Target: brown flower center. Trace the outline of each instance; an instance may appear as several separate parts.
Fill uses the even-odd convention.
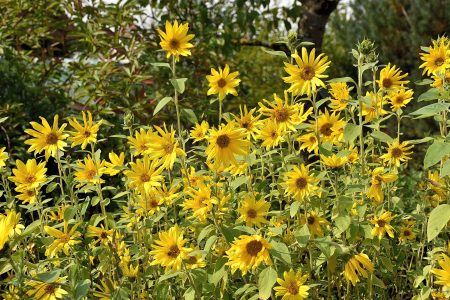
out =
[[[171,49],[172,48],[174,50],[178,50],[180,46],[180,42],[177,40],[175,39],[171,39],[169,43]]]
[[[257,213],[255,209],[250,208],[247,212],[247,216],[250,218],[255,218],[257,215]]]
[[[54,133],[53,132],[49,133],[46,137],[46,144],[49,145],[53,145],[57,143],[58,141],[58,136]]]
[[[141,182],[146,182],[150,181],[150,176],[146,173],[145,173],[141,175],[140,178]]]
[[[250,124],[247,122],[242,122],[241,125],[242,128],[247,129],[248,129]]]
[[[221,148],[227,148],[230,143],[230,138],[225,134],[218,136],[216,140],[216,144]]]
[[[389,89],[392,85],[393,83],[391,79],[389,78],[385,78],[384,80],[383,78],[382,85],[383,87],[387,89]]]
[[[102,231],[100,235],[101,239],[107,239],[108,237],[108,235],[106,231]]]
[[[307,66],[303,68],[300,74],[300,76],[303,80],[307,81],[312,79],[315,75],[315,73],[314,68],[310,67],[311,66]]]
[[[70,240],[70,236],[68,234],[64,234],[58,239],[64,244],[65,244],[69,242]]]
[[[386,224],[387,223],[383,220],[377,220],[377,225],[380,227],[384,227]]]
[[[307,219],[307,221],[309,225],[313,225],[314,224],[316,219],[315,218],[314,216],[309,216]]]
[[[150,205],[153,209],[154,208],[158,207],[158,203],[159,205],[158,201],[154,200],[152,200],[150,201]]]
[[[187,263],[192,265],[193,264],[197,263],[197,258],[195,256],[191,256],[187,259]]]
[[[325,136],[331,136],[331,135],[333,132],[331,128],[332,128],[333,124],[329,123],[325,123],[325,124],[321,126],[319,131]]]
[[[442,66],[444,63],[444,59],[441,57],[437,58],[435,61],[435,65],[438,66]]]
[[[293,281],[292,283],[291,281],[287,288],[287,292],[288,292],[292,295],[297,295],[299,291],[299,289],[296,282]]]
[[[168,144],[163,145],[164,150],[166,154],[171,154],[173,152],[174,146],[172,143],[168,143]]]
[[[391,153],[392,157],[397,158],[401,157],[403,155],[403,151],[399,148],[393,148],[391,151]]]
[[[300,189],[305,189],[307,185],[307,181],[306,178],[302,177],[300,177],[296,179],[295,183],[297,188]]]
[[[92,180],[96,174],[96,171],[94,170],[88,170],[86,174],[86,177],[90,180]]]
[[[25,178],[25,182],[30,183],[34,183],[36,181],[36,177],[33,175],[29,175]]]
[[[254,240],[250,242],[246,245],[246,250],[249,255],[253,256],[257,256],[258,253],[262,250],[263,246],[261,242],[256,240]]]
[[[288,109],[282,108],[275,110],[275,118],[277,122],[285,122],[287,121],[289,117],[289,114],[287,110]]]
[[[272,131],[270,134],[271,138],[274,139],[278,136],[277,132],[276,131]]]
[[[35,196],[35,191],[33,190],[27,190],[26,193],[26,195],[30,197]]]
[[[180,253],[180,251],[178,247],[176,246],[178,245],[174,245],[170,247],[168,254],[169,257],[174,258],[178,257],[178,256]]]
[[[219,88],[223,88],[227,85],[227,81],[223,78],[220,78],[217,83],[217,84]]]
[[[55,287],[53,284],[47,284],[45,288],[45,290],[46,294],[50,295],[54,294],[56,288]]]
[[[395,103],[398,104],[403,104],[404,100],[405,99],[401,96],[397,96],[395,99]]]
[[[91,132],[87,130],[86,130],[83,135],[86,139],[87,138],[91,136]]]
[[[411,235],[411,231],[409,229],[405,229],[403,232],[403,234],[406,238],[407,237]]]

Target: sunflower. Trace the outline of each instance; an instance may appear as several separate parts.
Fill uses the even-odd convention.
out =
[[[311,211],[306,214],[306,216],[301,216],[300,220],[302,224],[307,224],[309,230],[312,237],[316,236],[323,237],[324,233],[323,234],[322,226],[328,226],[330,223],[324,218],[320,216],[318,212],[314,211]]]
[[[297,138],[297,141],[301,142],[300,143],[300,150],[306,149],[309,153],[313,152],[318,155],[319,150],[317,137],[315,133],[314,132],[310,132],[302,135]]]
[[[223,70],[219,66],[219,71],[215,70],[216,69],[211,68],[211,75],[207,75],[206,77],[209,83],[209,90],[207,91],[207,95],[211,95],[218,94],[219,96],[219,101],[223,100],[227,94],[231,94],[235,96],[238,94],[235,88],[238,86],[241,80],[236,77],[240,75],[238,71],[230,73],[230,69],[227,63]]]
[[[6,215],[0,214],[0,251],[3,249],[5,244],[7,243],[11,236],[11,233],[14,233],[14,228],[15,224],[14,219],[13,221],[14,217],[11,213]]]
[[[164,199],[155,191],[157,190],[152,190],[148,192],[144,192],[137,195],[136,208],[137,206],[136,213],[140,216],[149,216],[153,215],[159,211],[160,211],[161,206],[164,202]]]
[[[33,129],[26,129],[25,132],[33,137],[33,138],[26,140],[24,144],[30,145],[28,152],[34,151],[35,156],[45,150],[45,157],[47,161],[50,156],[56,157],[58,150],[64,151],[64,147],[68,144],[64,141],[69,135],[63,132],[67,124],[62,124],[61,127],[58,127],[58,115],[54,116],[53,126],[51,127],[45,118],[41,117],[42,125],[35,122],[30,123]]]
[[[441,254],[439,258],[438,259],[438,263],[442,269],[434,268],[431,269],[431,273],[436,275],[437,279],[434,283],[445,286],[446,287],[450,287],[450,258],[445,254]]]
[[[364,253],[359,253],[350,258],[348,262],[345,264],[344,269],[343,275],[347,282],[351,282],[354,287],[360,281],[359,276],[363,276],[364,278],[368,278],[369,273],[367,272],[374,273],[374,266],[368,256]]]
[[[208,145],[206,151],[207,157],[207,161],[210,162],[213,160],[216,167],[227,167],[231,164],[235,164],[237,162],[236,157],[238,155],[247,155],[251,143],[246,138],[246,133],[244,129],[235,127],[235,122],[233,121],[224,126],[222,124],[218,130],[214,129],[210,129],[210,135],[208,139]]]
[[[377,236],[380,240],[384,235],[386,232],[392,239],[394,236],[393,228],[390,224],[390,221],[396,216],[391,213],[392,212],[385,212],[379,216],[375,216],[369,221],[375,226],[372,230],[372,234],[373,236]]]
[[[194,38],[194,34],[187,34],[189,27],[189,23],[182,24],[178,24],[178,21],[175,21],[173,25],[167,20],[165,26],[166,31],[164,32],[159,29],[157,30],[159,34],[161,42],[159,43],[161,47],[167,54],[167,58],[173,55],[178,61],[180,55],[186,57],[191,55],[190,49],[194,47],[189,41]]]
[[[194,143],[199,142],[205,139],[206,139],[206,135],[209,129],[209,125],[207,121],[202,121],[202,123],[200,124],[196,124],[192,129],[190,132],[190,136]]]
[[[179,147],[179,141],[175,137],[175,131],[172,126],[170,132],[167,129],[166,125],[164,123],[164,130],[158,126],[154,126],[157,131],[160,135],[153,135],[151,142],[148,146],[149,151],[148,156],[153,160],[159,160],[163,166],[160,167],[167,169],[172,170],[177,156],[186,156],[185,152]]]
[[[393,90],[397,89],[402,88],[402,86],[410,82],[408,81],[410,80],[403,80],[401,79],[405,78],[408,74],[409,73],[401,74],[401,70],[394,65],[393,64],[391,68],[390,62],[387,66],[380,71],[380,79],[377,81],[380,88],[380,89],[389,90]]]
[[[420,58],[425,62],[418,68],[424,68],[422,75],[423,74],[427,73],[427,77],[432,74],[444,73],[446,69],[450,68],[450,51],[449,47],[446,42],[442,42],[433,41],[433,46],[429,47],[427,53],[421,53]]]
[[[391,110],[396,111],[401,108],[405,106],[412,100],[413,95],[413,91],[409,89],[401,88],[399,90],[391,92],[388,94],[387,98],[391,105]]]
[[[9,156],[7,152],[5,152],[6,147],[2,147],[1,149],[0,147],[0,170],[7,165],[4,163],[8,160]]]
[[[114,290],[116,288],[110,280],[106,278],[105,280],[100,280],[100,284],[96,283],[95,285],[95,289],[93,292],[93,296],[94,296],[99,300],[111,300],[113,296]]]
[[[258,131],[258,127],[260,123],[259,119],[260,115],[256,116],[252,115],[256,112],[256,108],[251,108],[250,112],[245,104],[244,107],[240,106],[240,114],[239,116],[232,114],[231,114],[239,127],[244,129],[248,135],[248,137],[253,137],[251,138],[256,139],[256,135]]]
[[[149,154],[150,150],[149,149],[149,145],[152,141],[152,136],[153,138],[154,134],[151,129],[146,130],[142,128],[140,128],[140,130],[135,132],[134,137],[133,136],[129,136],[127,137],[128,141],[128,145],[129,145],[133,155],[144,155]]]
[[[416,237],[415,233],[413,231],[412,226],[405,225],[400,228],[400,233],[399,240],[402,241],[414,241]]]
[[[87,110],[88,119],[84,110],[82,113],[83,121],[84,125],[82,125],[75,119],[77,118],[68,119],[69,124],[77,131],[69,132],[73,136],[68,139],[72,142],[71,148],[81,144],[81,149],[85,149],[88,144],[95,144],[97,140],[97,133],[101,124],[102,124],[103,120],[101,120],[94,125],[91,112]]]
[[[87,155],[83,160],[84,161],[78,160],[76,163],[76,168],[75,166],[76,171],[74,173],[75,179],[82,184],[89,183],[97,184],[98,183],[102,183],[105,181],[101,177],[105,170],[104,165],[104,161],[99,161],[93,160],[91,156]]]
[[[108,243],[112,242],[113,238],[113,234],[114,230],[112,229],[106,230],[103,225],[102,223],[100,228],[95,226],[89,225],[87,228],[87,232],[86,237],[90,237],[95,238],[93,245],[95,245],[99,243],[102,245],[108,245]]]
[[[185,211],[187,210],[191,210],[192,214],[189,218],[197,219],[201,222],[204,223],[211,212],[213,205],[218,203],[217,199],[211,195],[211,186],[204,186],[197,189],[190,188],[187,192],[187,198],[181,205]]]
[[[293,65],[285,62],[285,66],[284,70],[290,75],[283,78],[284,82],[292,84],[287,91],[297,95],[301,95],[305,94],[309,96],[317,91],[317,87],[326,87],[322,79],[328,77],[328,75],[323,74],[329,66],[331,62],[327,61],[328,57],[321,53],[316,59],[315,52],[315,47],[308,56],[307,50],[303,46],[302,51],[302,56],[300,57],[296,51],[292,56],[295,60],[297,65]]]
[[[247,194],[244,198],[244,200],[241,205],[237,210],[240,215],[237,221],[242,221],[246,222],[246,226],[253,226],[260,227],[264,223],[268,223],[266,217],[270,208],[270,204],[263,199],[259,200],[256,200],[254,194]]]
[[[235,176],[245,175],[248,169],[248,164],[244,160],[240,160],[236,163],[231,165],[227,168],[226,167],[225,171],[230,173]]]
[[[63,232],[57,229],[49,226],[43,226],[46,233],[55,238],[53,242],[46,250],[45,255],[52,258],[58,255],[58,254],[62,249],[65,255],[69,255],[69,251],[72,246],[76,244],[81,243],[81,241],[77,239],[81,234],[76,230],[80,223],[75,224],[69,231],[68,226],[68,222],[64,220],[63,228]]]
[[[268,241],[259,235],[241,235],[236,239],[235,239],[230,248],[226,253],[228,260],[227,265],[231,267],[231,272],[234,274],[239,268],[244,276],[250,269],[254,270],[263,262],[267,265],[271,265],[272,263],[269,253],[271,246]]]
[[[307,298],[309,294],[308,291],[310,287],[304,284],[308,278],[307,274],[303,275],[301,271],[295,272],[291,268],[289,272],[285,271],[283,274],[283,279],[279,278],[278,277],[277,281],[280,286],[274,287],[275,293],[276,291],[276,296],[282,296],[281,300],[302,300]]]
[[[18,195],[16,195],[16,198],[24,202],[25,203],[33,204],[36,203],[38,194],[39,194],[39,188],[26,188],[22,189],[18,189],[18,191],[21,193]]]
[[[197,188],[205,185],[207,181],[211,181],[211,177],[207,175],[203,175],[205,171],[201,171],[197,172],[193,166],[190,166],[190,169],[188,173],[189,182],[191,187],[195,187]],[[187,180],[184,177],[185,182],[185,185],[189,185]]]
[[[130,188],[135,188],[142,191],[149,192],[154,187],[160,186],[162,184],[159,182],[163,181],[163,176],[161,175],[162,169],[158,161],[151,161],[148,156],[144,156],[144,158],[136,160],[136,162],[131,162],[130,165],[131,169],[124,172],[125,175],[128,179]]]
[[[23,190],[38,189],[46,180],[46,174],[45,162],[37,163],[36,159],[28,159],[25,165],[21,160],[16,160],[16,168],[13,169],[12,172],[14,176],[10,176],[9,180],[13,182],[16,186],[15,190],[19,192]]]
[[[441,74],[436,75],[432,75],[433,82],[431,85],[431,87],[437,88],[439,89],[444,87],[444,81],[447,86],[450,84],[450,69],[448,69],[444,72],[446,73],[442,76]]]
[[[284,137],[285,133],[282,126],[279,126],[275,120],[271,119],[266,119],[261,123],[261,128],[257,137],[258,139],[262,140],[261,146],[266,148],[266,151],[278,146],[282,142],[284,142]]]
[[[153,250],[149,254],[154,256],[154,260],[151,263],[151,265],[160,265],[166,269],[166,271],[170,270],[175,271],[180,271],[181,269],[183,260],[188,259],[188,254],[192,249],[184,247],[186,241],[183,237],[183,234],[177,224],[167,231],[161,232],[160,231],[158,235],[159,239],[155,241],[152,246]]]
[[[306,112],[304,108],[304,104],[289,104],[289,99],[287,91],[284,91],[284,101],[275,94],[273,94],[274,99],[273,103],[265,99],[257,104],[260,106],[259,112],[263,115],[268,117],[274,120],[283,130],[288,131],[296,131],[295,126],[300,124],[305,121],[312,112],[312,108],[309,108]],[[266,102],[267,106],[262,103]]]
[[[410,155],[414,152],[410,151],[407,151],[414,147],[413,145],[409,145],[408,142],[404,142],[400,143],[398,139],[395,139],[390,145],[389,143],[388,153],[387,153],[379,157],[384,160],[384,162],[392,165],[396,167],[399,167],[402,162],[405,162],[411,159]]]
[[[162,199],[164,203],[168,205],[172,205],[175,200],[179,197],[181,193],[178,191],[180,187],[179,185],[173,184],[170,186],[168,188],[164,182],[161,186],[155,188],[156,192],[161,199]]]
[[[330,85],[329,92],[331,96],[330,101],[331,102],[329,106],[334,111],[342,111],[346,109],[348,105],[350,98],[349,91],[350,91],[347,85],[347,83],[343,82],[332,82],[334,83],[330,83]]]
[[[370,122],[376,118],[383,116],[387,114],[387,111],[382,107],[385,105],[385,101],[383,97],[382,98],[380,93],[375,94],[372,92],[366,92],[366,94],[365,98],[369,98],[370,102],[370,106],[368,103],[364,102],[363,103],[362,115],[366,118],[364,119],[366,123]]]
[[[434,198],[438,203],[441,202],[446,199],[448,194],[445,180],[439,175],[439,171],[433,171],[429,170],[428,173],[426,180],[427,182],[427,187],[428,189],[431,193]]]
[[[320,155],[320,159],[323,164],[331,168],[339,168],[343,166],[348,162],[348,158],[344,156],[344,157],[339,156],[335,154],[333,154],[330,156]]]
[[[105,162],[105,166],[104,173],[110,175],[108,176],[112,176],[116,175],[121,172],[121,168],[124,166],[125,160],[125,156],[124,152],[122,152],[118,155],[112,151],[108,155],[110,162]]]
[[[201,254],[200,249],[198,246],[194,247],[194,245],[189,245],[193,252],[189,253],[188,258],[185,260],[186,268],[191,270],[194,269],[203,268],[207,265]]]
[[[59,277],[50,283],[41,281],[37,279],[28,281],[27,284],[29,287],[26,294],[34,299],[44,300],[50,300],[63,299],[69,293],[61,287],[61,283],[62,284],[66,283],[66,277]]]
[[[302,164],[298,166],[300,167],[294,166],[292,171],[290,171],[285,174],[287,178],[283,185],[284,185],[286,189],[284,193],[295,198],[296,200],[301,201],[307,196],[313,194],[319,188],[315,185],[318,181],[314,176],[310,176],[309,167]]]
[[[319,137],[322,142],[327,142],[335,144],[343,139],[343,135],[344,129],[346,122],[340,118],[339,113],[334,112],[331,114],[329,114],[328,110],[326,110],[318,116],[317,120],[312,122],[315,130],[317,127]]]
[[[390,183],[396,180],[397,180],[398,176],[395,174],[386,172],[384,168],[382,167],[377,167],[372,171],[371,184],[368,191],[367,192],[367,196],[371,199],[375,201],[377,203],[382,203],[384,199],[384,194],[382,190],[382,183]]]

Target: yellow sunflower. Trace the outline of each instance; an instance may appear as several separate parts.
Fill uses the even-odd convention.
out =
[[[165,32],[159,29],[157,30],[159,34],[161,40],[159,44],[163,50],[167,52],[167,58],[173,55],[178,61],[180,55],[186,57],[191,55],[190,49],[194,47],[189,41],[194,38],[194,34],[187,34],[189,27],[189,23],[182,24],[178,24],[178,21],[175,21],[173,25],[168,21],[166,21],[165,28]]]
[[[33,153],[38,154],[45,150],[45,157],[47,161],[50,156],[56,157],[58,150],[64,151],[64,147],[68,144],[64,141],[69,135],[63,132],[67,124],[62,124],[61,127],[58,127],[58,115],[54,116],[53,126],[51,127],[45,118],[41,117],[42,125],[36,122],[32,122],[30,123],[33,129],[26,129],[25,132],[33,137],[33,138],[26,140],[24,144],[30,145],[28,152],[35,152]]]
[[[210,134],[208,140],[208,145],[206,150],[207,160],[209,162],[214,161],[214,165],[217,167],[227,167],[231,164],[237,163],[236,156],[239,155],[245,156],[249,153],[250,143],[246,137],[247,135],[244,129],[240,128],[236,128],[234,120],[225,126],[221,125],[218,130],[214,129],[210,129]]]
[[[446,287],[450,287],[450,258],[445,254],[441,254],[438,260],[438,263],[442,269],[434,268],[431,269],[431,273],[435,274],[437,278],[438,279],[434,281],[434,283],[445,286]]]
[[[9,156],[8,153],[5,151],[6,147],[2,147],[1,149],[0,147],[0,170],[4,167],[5,167],[6,164],[4,163],[8,160]]]
[[[300,167],[294,166],[292,171],[290,171],[285,174],[287,178],[283,184],[285,187],[285,194],[294,197],[297,201],[303,201],[306,196],[314,194],[318,188],[315,184],[319,181],[315,177],[310,175],[309,166],[304,166],[306,165],[302,164],[298,166]]]
[[[346,82],[334,82],[330,83],[330,87],[329,92],[331,96],[330,101],[331,102],[329,106],[334,111],[342,111],[346,109],[348,105],[350,98],[349,89]]]
[[[372,230],[372,235],[374,236],[378,236],[379,240],[380,239],[385,235],[386,232],[392,239],[394,236],[394,230],[390,223],[393,218],[396,216],[391,214],[393,213],[386,211],[388,212],[385,212],[379,216],[374,216],[371,220],[370,222],[375,226]]]
[[[62,288],[61,289],[61,284],[66,283],[66,277],[59,277],[51,283],[44,282],[38,279],[34,280],[30,280],[26,283],[29,287],[26,294],[34,299],[44,300],[52,300],[61,299],[65,298],[68,292]]]
[[[241,80],[236,77],[240,75],[238,71],[230,73],[230,69],[227,63],[223,70],[219,66],[219,71],[215,70],[216,69],[211,68],[211,75],[207,75],[206,77],[209,83],[209,90],[207,91],[207,95],[211,95],[218,94],[219,96],[219,100],[222,101],[227,94],[231,94],[235,96],[238,94],[236,88],[239,84]]]
[[[149,216],[153,215],[159,211],[160,211],[161,206],[164,202],[164,199],[156,192],[157,191],[152,189],[150,192],[143,192],[137,195],[136,198],[136,213],[140,216],[144,217],[145,216]]]
[[[175,271],[180,271],[181,269],[183,260],[188,259],[188,253],[192,250],[183,246],[187,243],[185,239],[183,239],[183,234],[177,224],[168,230],[158,233],[158,240],[155,240],[150,253],[153,257],[153,262],[152,260],[151,265],[159,265],[165,267],[166,271],[170,270]]]
[[[148,146],[148,156],[153,160],[159,160],[161,163],[163,168],[167,169],[172,170],[177,156],[186,156],[185,152],[179,147],[179,141],[175,137],[175,131],[172,126],[170,132],[167,129],[164,123],[164,130],[158,126],[154,126],[157,131],[160,135],[155,135],[151,138],[151,142]]]
[[[387,115],[387,111],[382,107],[385,105],[385,100],[381,97],[380,93],[375,94],[372,92],[366,92],[366,94],[365,98],[369,98],[370,102],[370,106],[368,103],[364,102],[363,103],[362,115],[365,117],[365,122],[370,122],[375,119],[381,116]]]
[[[14,228],[15,224],[14,219],[13,221],[14,217],[11,213],[6,215],[0,214],[0,251],[3,249],[5,244],[7,243],[11,236],[11,233],[14,233]]]
[[[241,205],[237,210],[240,215],[238,221],[246,222],[246,226],[253,226],[260,227],[264,223],[268,223],[266,217],[270,208],[270,204],[263,199],[257,200],[254,195],[249,193],[245,196],[243,201]]]
[[[249,137],[253,137],[251,138],[256,139],[256,135],[258,131],[258,126],[260,123],[259,119],[260,115],[256,116],[252,115],[255,113],[256,109],[257,108],[253,108],[249,111],[246,105],[242,106],[244,107],[240,106],[240,114],[239,116],[232,114],[231,114],[239,127],[243,129],[247,132],[248,136]]]
[[[317,91],[317,87],[326,87],[322,79],[329,77],[323,73],[329,66],[331,62],[327,61],[328,57],[322,54],[316,57],[315,54],[316,49],[312,49],[308,57],[307,50],[303,46],[301,58],[296,51],[292,56],[295,60],[297,65],[284,62],[285,66],[284,70],[290,75],[283,78],[284,82],[292,84],[287,91],[297,95],[301,95],[305,94],[309,96]]]
[[[140,128],[140,130],[135,132],[134,137],[133,136],[129,136],[127,137],[128,141],[128,145],[130,146],[130,150],[132,151],[133,155],[144,155],[149,154],[150,150],[149,149],[149,145],[152,141],[152,139],[155,134],[153,133],[151,129],[146,130],[142,128]]]
[[[263,263],[267,265],[271,265],[272,263],[269,253],[271,246],[268,241],[259,235],[254,235],[250,236],[246,235],[242,235],[233,241],[230,249],[226,251],[226,255],[228,259],[227,265],[231,267],[231,272],[234,274],[238,269],[242,271],[242,275],[245,275],[249,270],[253,270]]]
[[[420,58],[425,62],[418,68],[424,68],[422,75],[423,74],[427,73],[427,77],[432,74],[444,73],[446,69],[450,68],[450,50],[448,44],[444,42],[433,41],[433,46],[429,47],[427,52],[420,54]]]
[[[183,207],[183,210],[191,210],[192,214],[189,218],[197,219],[201,222],[204,223],[211,212],[212,208],[213,208],[213,204],[217,204],[217,199],[210,194],[212,194],[210,186],[204,186],[197,189],[192,189],[194,188],[189,189],[186,194],[190,197],[185,198],[187,199],[180,205]]]
[[[416,235],[413,231],[412,226],[406,225],[405,225],[400,228],[400,233],[399,240],[402,241],[414,241],[416,237]]]
[[[186,268],[191,270],[193,269],[204,268],[206,265],[206,263],[201,254],[200,254],[189,253],[189,255],[187,259],[185,260]],[[195,247],[192,244],[190,247],[193,251],[191,252],[196,252],[198,253],[200,250],[199,246]]]
[[[312,237],[316,236],[323,237],[324,233],[322,227],[323,226],[327,226],[330,224],[325,218],[321,217],[317,211],[309,211],[306,216],[302,215],[300,219],[301,223],[303,224],[307,224],[309,230]]]
[[[360,281],[359,276],[366,278],[368,278],[369,273],[374,273],[374,266],[368,256],[364,253],[359,253],[350,258],[348,262],[345,265],[343,274],[348,283],[350,281],[354,287]]]
[[[380,89],[389,90],[393,90],[398,89],[410,82],[408,81],[410,80],[401,80],[404,79],[408,74],[409,73],[402,74],[401,70],[394,65],[393,64],[391,68],[390,62],[387,66],[380,71],[380,79],[377,81],[380,88]]]
[[[12,172],[14,176],[10,176],[9,180],[16,184],[16,191],[20,192],[24,190],[36,189],[46,182],[46,176],[45,174],[47,170],[45,167],[45,162],[37,163],[36,159],[28,159],[25,165],[21,160],[16,160],[16,168],[13,169]]]
[[[96,123],[93,123],[92,115],[90,111],[87,111],[87,118],[85,111],[82,111],[83,125],[80,124],[76,118],[68,119],[69,124],[77,131],[71,131],[70,134],[72,135],[69,139],[72,143],[71,147],[74,147],[81,144],[81,149],[85,149],[88,144],[95,144],[97,140],[97,133],[103,121],[103,119]]]
[[[279,278],[278,277],[277,281],[280,286],[274,287],[275,293],[276,291],[276,296],[282,296],[281,300],[302,300],[307,298],[309,294],[308,291],[310,287],[304,284],[308,278],[307,274],[303,275],[301,271],[295,272],[291,268],[289,272],[285,271],[283,274],[283,279]]]
[[[336,112],[329,114],[328,110],[326,110],[318,116],[317,120],[312,122],[312,126],[314,126],[314,130],[318,129],[318,134],[322,142],[327,142],[336,144],[343,139],[343,135],[344,129],[346,122],[342,119],[340,119],[340,114]]]
[[[20,194],[16,195],[16,198],[24,202],[24,203],[28,203],[31,204],[36,203],[37,197],[39,193],[39,188],[35,189],[36,188],[30,188],[32,189],[25,188],[27,189],[20,189],[18,190]]]
[[[448,86],[450,83],[450,69],[447,69],[444,75],[439,74],[437,75],[432,75],[433,82],[431,85],[431,87],[437,88],[439,89],[444,87],[444,81],[446,86]]]
[[[81,235],[76,229],[81,223],[74,224],[70,230],[68,228],[68,222],[64,220],[63,232],[57,229],[49,226],[43,226],[46,233],[55,238],[55,239],[51,245],[47,247],[45,255],[51,258],[57,256],[62,249],[65,255],[69,255],[69,251],[73,245],[80,243],[82,242],[76,239]]]
[[[93,160],[91,156],[87,155],[83,160],[84,161],[78,160],[76,163],[75,171],[74,175],[76,180],[82,184],[87,183],[91,183],[95,184],[105,182],[100,178],[103,174],[105,169],[104,165],[104,161],[97,161]]]
[[[288,96],[287,91],[284,91],[284,101],[275,94],[273,94],[274,99],[273,103],[265,99],[263,101],[268,105],[266,106],[263,102],[259,102],[260,109],[259,110],[261,114],[270,118],[274,120],[283,130],[288,131],[296,131],[295,126],[300,124],[305,121],[312,112],[312,108],[309,108],[306,112],[304,108],[304,104],[294,104],[290,105]]]
[[[125,175],[128,179],[130,188],[135,188],[142,191],[149,192],[154,187],[160,186],[162,184],[160,182],[165,178],[161,175],[162,169],[158,161],[151,161],[148,156],[144,156],[144,158],[136,160],[136,162],[131,162],[130,165],[131,169],[124,172]]]
[[[297,138],[297,141],[301,142],[300,143],[300,150],[306,149],[309,153],[313,152],[318,155],[319,150],[318,146],[318,142],[316,134],[314,132],[310,132],[302,135]]]
[[[384,168],[382,167],[376,167],[372,172],[371,185],[368,190],[367,193],[368,198],[369,198],[380,204],[383,202],[384,198],[384,194],[382,190],[382,183],[390,183],[396,180],[397,180],[398,176],[395,174],[386,172]]]
[[[93,243],[93,245],[97,245],[99,243],[103,245],[109,245],[107,244],[113,241],[113,229],[106,230],[103,224],[102,223],[100,228],[95,226],[89,225],[87,229],[86,237],[90,237],[95,239]]]
[[[120,174],[121,169],[124,165],[125,161],[125,156],[124,152],[122,152],[118,155],[112,151],[108,155],[110,162],[105,162],[105,166],[104,173],[110,175],[108,176],[113,176],[118,174],[119,172]]]
[[[395,139],[390,145],[389,143],[388,151],[389,152],[379,157],[384,160],[384,162],[396,167],[399,167],[402,162],[405,162],[411,159],[410,155],[414,152],[410,151],[407,151],[414,147],[413,145],[409,145],[408,142],[404,142],[400,143],[398,139]]]
[[[391,105],[391,110],[396,111],[401,108],[404,107],[412,100],[413,96],[413,91],[409,89],[401,88],[399,90],[391,92],[388,94],[387,98]]]
[[[344,157],[339,156],[335,154],[333,154],[330,156],[320,155],[320,159],[323,164],[331,168],[339,168],[345,165],[348,161],[348,157],[344,156]]]
[[[209,129],[209,125],[207,121],[202,121],[202,123],[200,124],[196,124],[192,129],[190,132],[190,136],[194,143],[199,142],[205,139],[206,139],[207,136],[206,136]]]
[[[266,148],[267,151],[273,148],[278,146],[282,142],[284,142],[284,138],[285,132],[282,126],[279,126],[275,120],[271,119],[267,119],[261,122],[261,130],[260,128],[259,133],[257,136],[258,139],[262,140],[261,146]]]

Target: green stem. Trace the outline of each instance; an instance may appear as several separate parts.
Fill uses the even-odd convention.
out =
[[[362,65],[361,58],[362,60],[361,54],[359,54],[358,59],[358,79],[357,92],[358,96],[359,116],[360,138],[359,137],[360,147],[360,161],[362,174],[364,174],[365,170],[364,151],[364,144],[363,123],[363,111],[362,90]]]

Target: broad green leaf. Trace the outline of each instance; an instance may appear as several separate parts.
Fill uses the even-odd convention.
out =
[[[61,272],[60,268],[51,272],[49,272],[41,273],[37,275],[38,279],[42,281],[47,283],[51,283],[57,280],[58,279]]]
[[[417,110],[411,113],[410,114],[410,115],[417,116],[419,116],[415,118],[423,118],[433,116],[441,112],[449,109],[450,105],[450,103],[434,103],[429,105],[428,105]]]
[[[227,273],[226,267],[225,264],[228,260],[224,257],[222,257],[217,260],[215,265],[214,268],[214,272],[211,276],[210,274],[208,281],[213,284],[216,285]]]
[[[77,283],[75,289],[74,293],[75,295],[75,299],[80,300],[78,299],[82,299],[88,294],[91,282],[89,279],[86,279],[82,281]]]
[[[64,220],[68,221],[72,219],[75,216],[76,212],[76,208],[71,206],[64,208]]]
[[[153,117],[155,115],[171,101],[172,101],[173,98],[171,97],[165,97],[161,99],[156,106],[153,113]]]
[[[335,78],[327,81],[328,83],[339,82],[350,82],[355,84],[356,85],[355,81],[350,77],[342,77],[338,78]]]
[[[290,206],[290,217],[292,218],[296,215],[298,211],[300,206],[300,202],[298,201],[294,201]]]
[[[198,120],[193,110],[185,108],[185,109],[182,110],[182,114],[190,123],[194,124],[198,123]]]
[[[286,59],[288,58],[285,52],[284,51],[280,51],[272,50],[266,48],[262,48],[263,51],[269,54],[274,56],[278,56]]]
[[[170,273],[160,276],[158,279],[159,284],[160,283],[168,279],[178,276],[178,275],[184,273],[180,271],[176,271],[178,272]]]
[[[334,222],[336,226],[336,230],[334,230],[334,234],[336,235],[340,235],[342,233],[347,230],[351,223],[351,217],[347,215],[342,215],[344,216],[338,216],[334,221]]]
[[[195,298],[195,289],[193,287],[190,287],[185,291],[184,295],[184,299],[187,300],[194,300]]]
[[[267,299],[271,296],[272,288],[276,282],[278,275],[277,277],[277,273],[272,267],[268,267],[262,271],[259,275],[258,281],[258,285],[259,295],[260,299]]]
[[[429,242],[435,238],[441,231],[450,219],[450,205],[448,204],[443,204],[438,206],[432,210],[429,216],[427,227],[427,241]]]
[[[181,94],[185,91],[185,83],[187,79],[188,78],[179,78],[175,79],[170,79],[170,81],[175,89],[177,89],[175,90]]]
[[[345,128],[344,131],[344,140],[349,143],[353,143],[353,142],[359,134],[360,132],[360,127],[357,125],[350,123],[348,123]]]
[[[416,85],[428,85],[434,82],[432,81],[434,80],[428,79],[423,79],[425,80],[421,80],[414,82]]]
[[[443,177],[450,175],[450,160],[448,160],[443,164],[440,176]]]
[[[287,246],[287,245],[282,242],[271,241],[270,243],[272,247],[272,249],[270,249],[270,251],[273,255],[274,256],[279,258],[289,265],[291,264],[291,259],[289,250]]]
[[[169,63],[161,63],[157,62],[159,63],[151,63],[152,66],[157,67],[165,67],[170,69],[171,67]]]
[[[425,101],[435,100],[439,98],[440,94],[439,90],[435,88],[432,88],[423,93],[418,97],[418,102]]]
[[[197,243],[199,243],[205,238],[214,230],[214,226],[211,224],[209,225],[204,227],[200,232],[197,239]]]
[[[449,154],[450,154],[450,143],[448,143],[441,141],[436,141],[428,148],[424,158],[424,168],[426,169],[436,164],[445,156]]]
[[[112,198],[113,200],[116,199],[120,198],[130,193],[129,191],[125,191],[118,193]]]
[[[310,235],[309,229],[306,223],[302,228],[294,233],[294,235],[297,241],[301,247],[305,247],[309,241]]]
[[[433,140],[433,138],[431,137],[425,137],[425,138],[413,140],[408,140],[408,143],[411,144],[419,144],[428,142]]]
[[[386,143],[392,143],[393,139],[388,135],[387,134],[380,131],[373,131],[371,135],[373,137],[376,139]]]
[[[247,176],[240,176],[231,182],[230,187],[234,190],[235,190],[240,186],[244,184],[245,184],[248,179]]]

